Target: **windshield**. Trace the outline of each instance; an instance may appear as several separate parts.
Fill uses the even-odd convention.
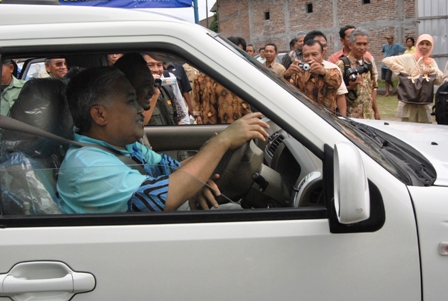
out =
[[[414,177],[409,175],[409,171],[406,166],[408,162],[397,156],[390,149],[386,151],[381,142],[378,141],[379,133],[372,134],[365,130],[361,130],[356,121],[329,110],[317,102],[310,99],[298,90],[297,88],[287,81],[278,77],[261,63],[252,57],[243,50],[226,39],[218,35],[214,38],[246,60],[292,95],[299,101],[306,105],[329,123],[336,129],[392,174],[402,182],[409,185],[415,184]],[[420,155],[416,160],[428,164],[426,159]],[[405,148],[411,148],[409,145]],[[386,139],[381,138],[382,141]]]

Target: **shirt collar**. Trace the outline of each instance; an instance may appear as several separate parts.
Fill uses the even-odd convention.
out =
[[[99,145],[108,148],[118,151],[124,154],[128,154],[132,152],[132,148],[133,144],[129,144],[125,146],[126,150],[119,149],[102,140],[95,139],[87,136],[75,133],[74,134],[74,140],[79,142]]]

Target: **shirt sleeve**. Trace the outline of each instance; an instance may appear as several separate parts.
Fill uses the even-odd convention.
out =
[[[402,56],[389,56],[391,57],[384,58],[381,62],[385,65],[397,75],[401,72],[408,72],[402,61]]]
[[[179,65],[178,68],[179,72],[181,76],[181,91],[182,93],[186,92],[190,92],[192,89],[191,85],[185,70],[182,65]]]
[[[342,80],[342,74],[339,69],[340,68],[334,68],[330,69],[327,69],[324,78],[324,82],[330,87],[334,90],[336,90],[340,87]]]
[[[444,82],[448,82],[448,61],[445,66],[444,72],[443,75],[443,80]]]
[[[180,163],[172,158],[164,154],[159,164],[151,167],[151,173],[146,176],[146,178],[137,190],[133,194],[128,203],[128,211],[141,212],[145,212],[149,211],[156,212],[160,212],[164,210],[168,191],[170,174],[180,167]]]
[[[439,69],[437,64],[435,60],[433,58],[432,62],[431,67],[434,71],[435,75],[436,73],[436,78],[434,84],[437,85],[441,85],[443,82],[443,72]]]
[[[398,46],[398,52],[400,53],[404,53],[406,51],[406,47],[403,46],[399,44],[397,44]]]

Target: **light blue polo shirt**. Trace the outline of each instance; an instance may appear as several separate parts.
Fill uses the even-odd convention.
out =
[[[382,52],[384,53],[384,58],[388,58],[387,57],[399,55],[399,53],[403,53],[406,49],[405,47],[397,43],[393,43],[391,47],[388,43],[387,43],[383,45],[381,51]],[[382,64],[380,68],[389,69],[386,65]]]
[[[68,151],[61,165],[58,177],[57,188],[61,201],[61,205],[63,212],[71,214],[76,213],[116,213],[129,211],[129,202],[142,183],[151,180],[157,183],[157,174],[142,175],[139,171],[129,167],[112,153],[93,146],[82,147],[72,146]],[[164,157],[156,153],[145,146],[137,142],[126,146],[126,151],[117,149],[105,142],[74,133],[74,140],[85,143],[95,144],[114,149],[129,157],[136,153],[144,159],[148,165],[155,165],[160,164]],[[164,174],[162,187],[166,187],[166,196],[168,188],[168,177]],[[177,162],[175,167],[181,166],[178,162]]]

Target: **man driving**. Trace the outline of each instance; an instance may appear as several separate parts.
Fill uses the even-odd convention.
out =
[[[210,178],[217,165],[227,150],[237,148],[250,139],[260,139],[264,141],[268,135],[265,129],[269,126],[260,119],[261,113],[249,114],[231,124],[227,129],[210,139],[195,156],[181,164],[169,156],[156,153],[136,141],[143,136],[143,109],[136,100],[136,92],[122,72],[112,67],[98,67],[83,71],[73,78],[68,85],[66,95],[77,131],[74,138],[77,141],[92,144],[84,147],[73,146],[68,150],[60,169],[57,186],[61,201],[61,207],[65,213],[112,213],[134,211],[166,211],[175,210],[189,199],[197,198],[197,203],[204,209],[218,206],[216,199],[220,194],[218,187]],[[144,173],[128,166],[118,157],[125,156],[144,166]],[[203,185],[207,182],[211,189]]]

